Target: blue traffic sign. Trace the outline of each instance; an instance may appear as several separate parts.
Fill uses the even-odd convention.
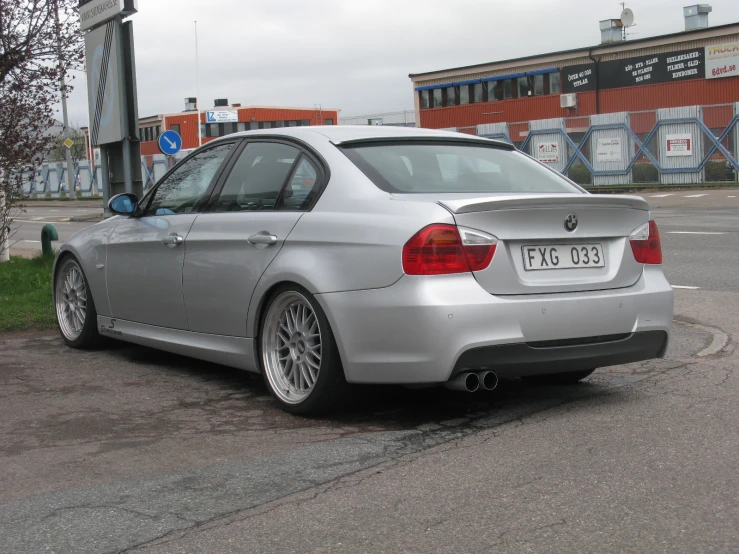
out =
[[[158,145],[161,152],[166,155],[174,155],[178,153],[182,147],[182,138],[178,133],[172,130],[166,130],[159,135],[158,141]]]

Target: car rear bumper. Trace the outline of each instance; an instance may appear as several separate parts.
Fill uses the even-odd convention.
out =
[[[471,274],[435,276],[404,276],[392,286],[379,289],[321,294],[317,296],[334,330],[348,382],[414,384],[445,382],[462,369],[494,366],[500,376],[528,375],[591,368],[650,359],[664,355],[673,315],[673,293],[659,266],[646,266],[640,279],[632,287],[600,291],[534,295],[494,296],[484,290]],[[589,345],[582,338],[614,336]],[[502,360],[506,363],[495,367],[496,360]],[[554,344],[544,341],[569,341]]]

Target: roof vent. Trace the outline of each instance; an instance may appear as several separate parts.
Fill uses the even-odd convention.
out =
[[[619,19],[607,19],[599,22],[601,37],[601,44],[620,42],[624,40],[622,31],[623,25],[622,21]]]
[[[685,30],[688,31],[708,28],[709,25],[708,20],[708,14],[712,11],[712,7],[708,4],[699,4],[688,6],[683,8],[685,23]]]
[[[228,107],[229,105],[228,99],[223,98],[221,99],[215,99],[214,102],[214,107]]]
[[[197,99],[193,97],[188,97],[184,99],[185,103],[185,111],[193,111],[197,109]]]

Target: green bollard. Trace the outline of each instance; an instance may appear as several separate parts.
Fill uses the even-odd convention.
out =
[[[49,256],[53,254],[52,241],[58,240],[58,234],[56,228],[51,224],[45,224],[41,231],[41,235],[42,251],[44,256]]]

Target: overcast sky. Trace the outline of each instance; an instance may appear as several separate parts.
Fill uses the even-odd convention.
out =
[[[140,116],[183,111],[183,98],[196,95],[194,20],[198,21],[201,108],[212,107],[213,98],[224,98],[243,105],[303,106],[341,109],[344,116],[413,108],[412,89],[408,74],[593,45],[600,41],[598,20],[620,17],[621,4],[608,0],[139,0],[139,13],[131,17],[134,27]],[[626,4],[634,11],[636,26],[630,30],[634,39],[684,30],[682,7],[691,0],[635,0]],[[86,80],[78,73],[69,105],[71,125],[87,125]],[[739,22],[739,0],[712,0],[711,26]]]

